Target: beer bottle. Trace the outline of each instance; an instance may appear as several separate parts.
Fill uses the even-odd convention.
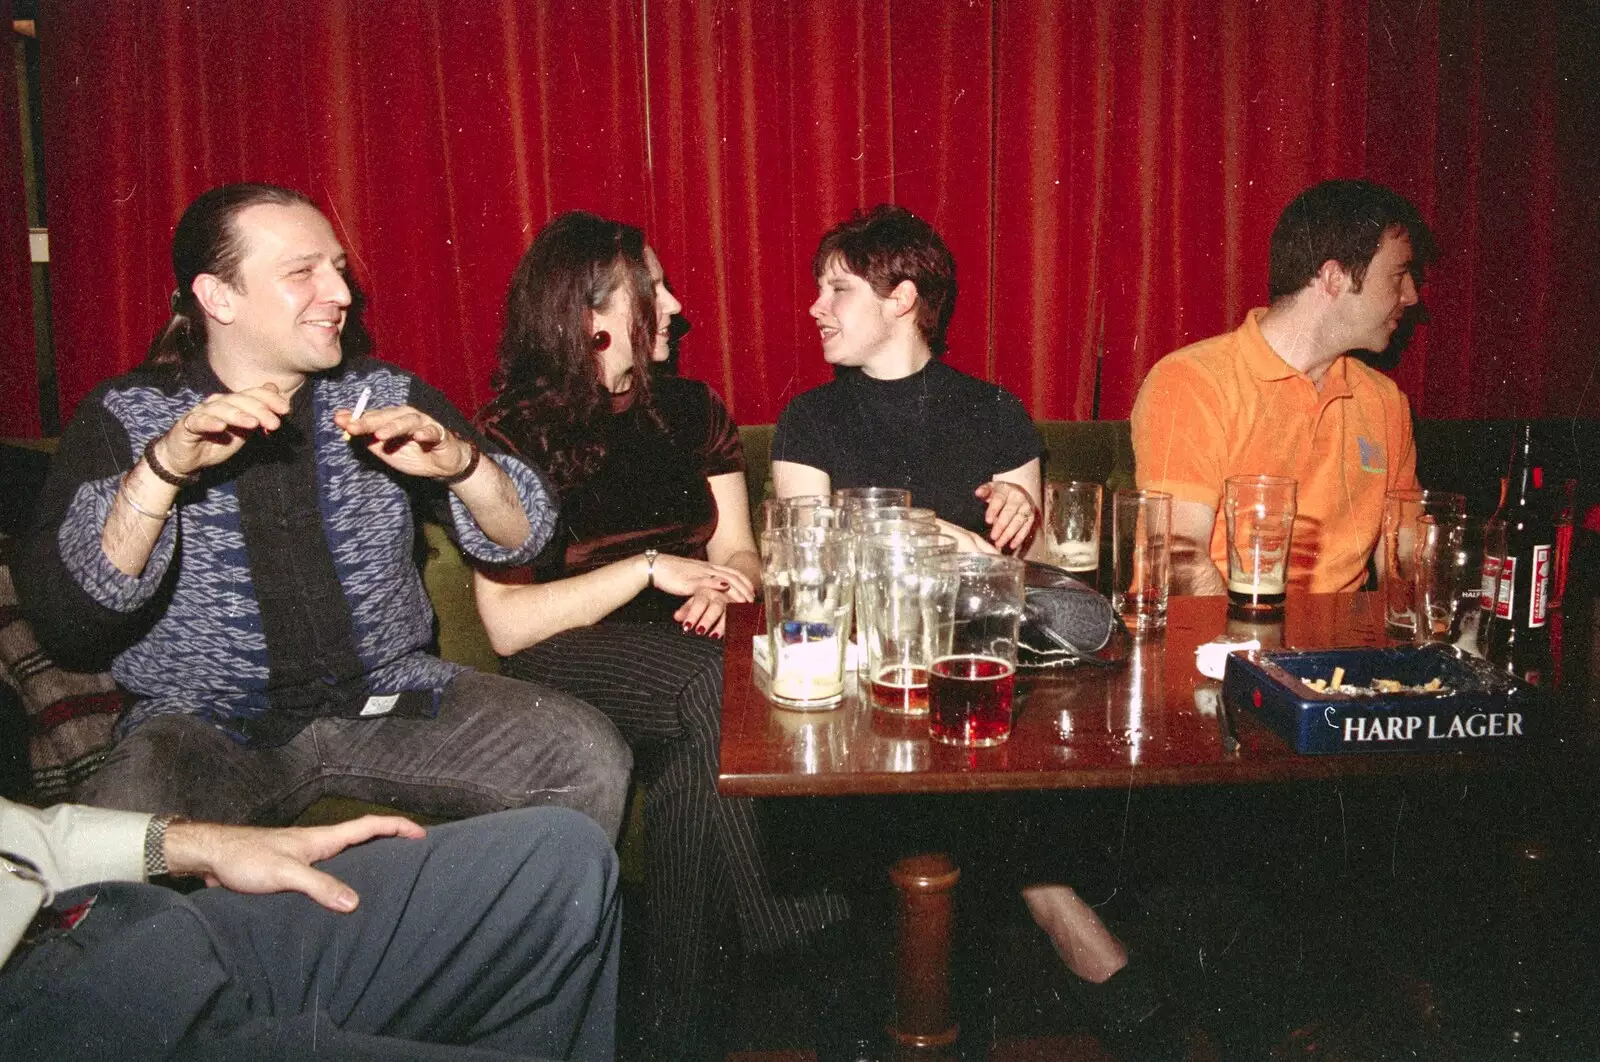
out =
[[[1551,670],[1549,608],[1555,539],[1554,513],[1533,425],[1524,423],[1516,433],[1500,508],[1486,530],[1486,555],[1497,537],[1504,545],[1498,559],[1493,612],[1486,615],[1488,630],[1485,652],[1490,661],[1537,684]]]

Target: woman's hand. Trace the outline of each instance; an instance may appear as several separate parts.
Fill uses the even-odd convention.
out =
[[[755,587],[750,577],[735,568],[699,560],[668,555],[658,555],[655,561],[653,580],[655,586],[667,593],[687,599],[673,616],[688,633],[721,635],[726,607],[731,602],[750,602],[755,600]]]
[[[1003,480],[993,480],[978,487],[975,492],[976,496],[986,501],[985,521],[989,526],[989,537],[997,550],[1020,549],[1025,545],[1038,516],[1037,508],[1027,491],[1018,484]]]
[[[686,632],[721,637],[727,604],[731,602],[749,602],[755,600],[755,588],[749,577],[735,568],[692,559],[660,554],[655,560],[654,585],[665,592],[688,599],[674,614],[674,619],[681,624]]]
[[[699,591],[689,597],[674,614],[674,619],[681,624],[685,632],[717,638],[722,638],[724,632],[727,606],[733,600],[728,591],[708,590]]]
[[[999,551],[982,536],[941,519],[937,521],[940,533],[954,538],[957,544],[957,551],[963,553],[978,553],[992,555],[997,555]]]

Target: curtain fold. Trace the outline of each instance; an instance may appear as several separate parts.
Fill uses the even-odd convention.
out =
[[[1148,366],[1178,346],[1230,328],[1265,298],[1267,239],[1278,212],[1298,190],[1322,177],[1368,175],[1411,195],[1434,222],[1447,251],[1424,292],[1429,316],[1393,370],[1420,415],[1432,417],[1592,412],[1596,391],[1576,385],[1600,362],[1582,312],[1600,298],[1596,233],[1600,91],[1590,70],[1598,42],[1594,4],[1457,5],[1430,0],[979,0],[955,5],[875,0],[483,0],[337,0],[309,6],[251,0],[56,1],[41,17],[57,349],[63,403],[70,408],[96,381],[137,362],[165,314],[170,229],[191,196],[220,181],[263,178],[300,187],[325,206],[371,299],[367,320],[381,355],[416,370],[469,410],[486,399],[509,272],[538,227],[555,211],[580,206],[645,225],[694,326],[682,347],[682,372],[713,384],[743,423],[772,421],[789,397],[830,377],[805,310],[815,296],[808,260],[821,234],[858,207],[893,199],[930,218],[956,253],[960,294],[950,335],[952,364],[1014,389],[1036,417],[1125,417]]]
[[[0,394],[6,395],[0,416],[0,436],[38,437],[41,429],[31,273],[17,75],[12,60],[12,0],[0,0],[0,32],[6,33],[5,57],[9,67],[0,81],[0,329],[5,337],[0,343]]]

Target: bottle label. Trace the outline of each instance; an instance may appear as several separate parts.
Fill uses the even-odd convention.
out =
[[[1496,596],[1496,581],[1500,572],[1501,558],[1494,556],[1486,556],[1483,561],[1480,597],[1480,607],[1486,611],[1494,609]]]
[[[1546,625],[1551,584],[1551,559],[1552,547],[1548,545],[1537,545],[1532,549],[1532,580],[1530,596],[1528,626],[1533,629]]]
[[[1497,581],[1498,589],[1494,612],[1496,618],[1511,619],[1513,612],[1516,563],[1518,559],[1512,555],[1500,559],[1499,575]]]

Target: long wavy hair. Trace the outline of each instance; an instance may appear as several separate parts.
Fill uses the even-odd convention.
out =
[[[491,381],[495,394],[477,419],[486,433],[539,466],[563,494],[595,472],[604,457],[604,427],[612,409],[612,395],[606,390],[592,334],[593,314],[604,309],[620,288],[631,296],[632,402],[659,424],[650,394],[650,358],[656,330],[654,286],[644,254],[645,240],[640,229],[578,210],[556,216],[542,228],[514,271],[507,297],[506,325],[498,346],[499,365]]]

